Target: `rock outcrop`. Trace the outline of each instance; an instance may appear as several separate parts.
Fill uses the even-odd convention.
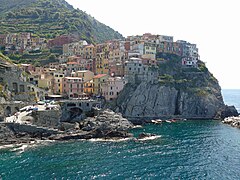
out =
[[[100,114],[94,117],[90,117],[84,120],[82,120],[79,124],[78,122],[72,123],[62,122],[60,126],[60,129],[64,132],[56,136],[55,135],[50,137],[51,140],[60,140],[81,139],[102,138],[108,139],[111,138],[125,138],[134,136],[132,134],[127,131],[132,128],[133,128],[133,124],[125,118],[124,119],[120,113],[115,113],[112,111],[108,109],[105,110],[98,113]]]
[[[73,123],[62,122],[59,126],[59,130],[51,128],[37,126],[32,124],[5,123],[0,123],[0,146],[10,144],[29,143],[33,141],[41,139],[42,140],[55,140],[62,141],[60,140],[80,139],[103,138],[123,138],[132,137],[132,134],[127,131],[132,128],[133,128],[133,124],[126,119],[122,117],[121,113],[115,113],[108,109],[99,113],[99,115],[91,118],[88,118],[78,123],[77,122]],[[33,119],[33,116],[27,116],[26,119]]]
[[[228,117],[226,118],[222,121],[223,123],[231,125],[233,127],[235,127],[240,128],[240,116],[236,116],[238,117]]]
[[[176,89],[175,87],[165,86],[158,84],[151,84],[142,82],[134,91],[130,86],[130,91],[128,87],[126,87],[123,92],[118,99],[117,104],[120,111],[125,116],[129,118],[148,118],[169,117],[173,117],[175,116],[185,118],[214,118],[217,113],[224,105],[222,98],[218,98],[215,94],[209,93],[205,95],[199,95],[195,93],[190,92]]]
[[[218,82],[202,63],[203,68],[195,69],[183,69],[180,65],[176,65],[172,63],[170,69],[176,68],[174,72],[167,71],[165,72],[159,66],[159,81],[150,82],[144,81],[138,84],[130,82],[126,85],[116,101],[115,110],[121,112],[123,116],[133,121],[138,121],[157,118],[174,118],[201,119],[223,118],[227,116],[231,116],[236,115],[236,109],[225,106],[221,93],[221,89]],[[169,74],[162,74],[169,72]]]

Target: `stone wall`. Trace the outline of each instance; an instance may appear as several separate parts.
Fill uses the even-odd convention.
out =
[[[53,134],[58,132],[55,130],[51,130],[47,128],[34,126],[34,125],[21,124],[15,123],[5,123],[8,128],[14,132],[19,133],[24,132],[29,134],[42,133]]]
[[[92,112],[94,106],[95,107],[101,107],[101,102],[96,100],[66,100],[60,102],[61,106],[62,113],[61,120],[59,121],[66,122],[75,122],[83,120],[85,118]]]
[[[22,108],[28,105],[28,103],[19,101],[6,101],[2,103],[0,103],[0,115],[4,116],[2,117],[7,117],[14,114],[14,113],[19,111]]]
[[[22,71],[15,65],[8,66],[8,67],[0,69],[0,84],[4,85],[4,88],[10,91],[12,100],[25,101],[33,101],[41,99],[44,99],[45,93],[45,92],[32,84],[25,82],[24,78],[22,75]]]
[[[33,121],[32,119],[32,124],[39,126],[48,127],[56,128],[58,127],[60,118],[62,113],[61,110],[50,110],[48,111],[33,111],[32,113]]]

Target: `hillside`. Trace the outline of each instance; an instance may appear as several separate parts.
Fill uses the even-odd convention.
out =
[[[75,9],[64,0],[0,0],[1,5],[0,10],[1,23],[0,30],[0,34],[11,32],[15,33],[20,32],[31,32],[35,34],[40,37],[53,38],[59,35],[73,33],[79,35],[81,39],[85,39],[90,43],[98,43],[103,42],[107,40],[114,39],[119,39],[123,38],[121,34],[109,27],[101,23],[89,15],[79,9]]]
[[[153,71],[158,72],[158,80],[153,82],[142,81],[138,83],[128,83],[118,97],[115,103],[116,103],[115,110],[119,111],[126,117],[135,121],[139,121],[148,119],[161,118],[165,119],[172,118],[202,119],[224,118],[229,115],[237,115],[237,110],[233,107],[229,107],[225,105],[221,94],[221,89],[216,78],[210,73],[203,62],[199,61],[198,68],[182,68],[179,57],[173,55],[169,57],[171,60],[161,64],[158,68],[153,69]]]

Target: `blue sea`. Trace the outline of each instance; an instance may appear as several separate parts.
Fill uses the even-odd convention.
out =
[[[240,179],[240,129],[234,128],[219,121],[209,120],[204,121],[178,121],[174,123],[164,123],[160,125],[147,125],[142,128],[132,130],[135,136],[142,132],[155,133],[161,137],[152,140],[140,141],[131,140],[118,142],[76,141],[56,143],[54,142],[44,145],[28,148],[21,152],[17,151],[3,150],[0,151],[0,179],[18,180],[25,179],[165,179],[214,179],[218,180],[231,179]],[[227,105],[234,105],[240,110],[240,90],[223,90],[224,99]]]

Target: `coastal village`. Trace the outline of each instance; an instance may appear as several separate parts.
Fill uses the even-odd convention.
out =
[[[45,65],[35,66],[31,63],[21,63],[17,65],[24,71],[21,76],[23,80],[35,86],[44,90],[46,95],[52,97],[68,99],[99,97],[103,97],[108,101],[115,99],[127,83],[134,83],[137,81],[149,81],[158,80],[158,75],[151,70],[151,67],[158,66],[163,62],[168,60],[160,54],[172,54],[182,57],[182,67],[190,67],[197,68],[199,59],[198,49],[196,45],[183,40],[174,41],[173,36],[157,35],[146,33],[140,36],[129,36],[123,40],[113,40],[100,44],[89,44],[84,40],[78,40],[72,35],[62,35],[50,40],[37,37],[30,33],[13,33],[0,35],[0,46],[4,54],[8,55],[25,54],[40,54],[46,49],[58,49],[62,53],[57,56],[55,62],[51,62]],[[24,91],[24,88],[15,83],[12,87],[13,92],[18,93]]]
[[[0,170],[0,180],[13,179],[239,179],[240,123],[240,90],[222,89],[218,80],[208,68],[205,60],[211,65],[214,61],[225,58],[230,66],[224,67],[224,84],[238,86],[233,74],[226,78],[229,71],[238,72],[233,67],[237,59],[227,55],[233,52],[230,46],[222,52],[217,52],[222,49],[216,43],[220,33],[224,33],[227,28],[236,30],[237,3],[226,1],[217,2],[151,1],[151,8],[146,8],[146,2],[102,1],[52,0],[0,0]],[[227,39],[237,42],[238,37],[235,31]],[[120,31],[134,33],[124,37]],[[200,44],[204,47],[200,59]],[[197,39],[201,40],[198,45],[193,42]],[[216,70],[221,71],[220,62]],[[136,31],[144,33],[136,35]],[[133,13],[136,8],[139,13]],[[227,24],[225,29],[221,26]],[[230,12],[223,13],[226,9]],[[102,22],[108,22],[107,26]],[[183,40],[188,37],[189,41]],[[210,52],[206,51],[210,47]]]
[[[58,140],[81,138],[106,137],[128,137],[133,135],[128,134],[127,130],[133,127],[132,123],[123,117],[121,113],[110,110],[105,105],[117,99],[121,92],[127,84],[137,84],[144,82],[152,84],[160,81],[159,73],[156,69],[163,64],[172,60],[168,55],[178,56],[180,67],[185,68],[198,69],[199,56],[197,46],[186,41],[180,40],[174,41],[172,36],[158,35],[147,33],[140,36],[129,36],[124,39],[112,40],[99,44],[90,44],[84,40],[79,40],[73,35],[62,35],[50,40],[37,37],[30,33],[26,32],[24,33],[13,33],[0,35],[1,58],[24,56],[36,57],[47,51],[59,53],[51,53],[45,64],[34,64],[34,58],[28,63],[20,63],[15,60],[13,64],[10,58],[8,62],[1,61],[0,66],[0,79],[2,94],[5,98],[11,96],[13,100],[7,101],[0,98],[4,114],[2,118],[3,124],[15,132],[31,134],[32,137],[44,138]],[[24,137],[23,140],[12,138],[10,140],[2,142],[3,144],[9,141],[30,141]],[[10,136],[8,130],[0,130],[6,133],[6,137]],[[158,119],[151,123],[160,123]],[[146,134],[142,137],[153,135]],[[55,133],[56,137],[52,137]]]

